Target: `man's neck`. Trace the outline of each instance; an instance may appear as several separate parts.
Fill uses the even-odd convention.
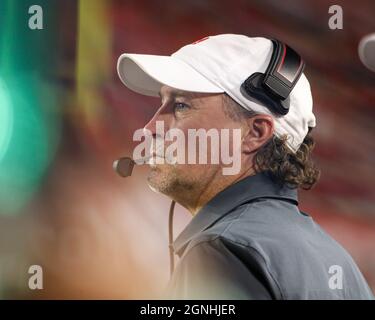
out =
[[[189,199],[195,201],[189,201],[183,206],[188,209],[193,216],[197,214],[207,203],[219,193],[231,185],[245,178],[246,177],[254,174],[253,168],[249,168],[235,176],[231,175],[222,175],[221,172],[217,175],[207,184],[203,190],[199,190],[195,199]]]

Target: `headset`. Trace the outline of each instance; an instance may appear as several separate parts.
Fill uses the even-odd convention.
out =
[[[286,104],[282,104],[282,101],[286,100],[290,94],[300,77],[305,67],[305,63],[298,53],[289,46],[278,40],[272,38],[273,50],[269,65],[264,73],[256,72],[249,76],[243,83],[241,87],[249,96],[254,98],[265,105],[272,112],[281,115],[286,115],[289,111],[289,106]]]

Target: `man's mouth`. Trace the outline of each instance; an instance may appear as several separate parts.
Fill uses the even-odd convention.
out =
[[[161,153],[156,152],[152,152],[151,154],[151,158],[165,158],[163,154]]]
[[[153,152],[152,151],[150,159],[148,160],[148,164],[152,167],[153,167],[159,164],[164,164],[165,160],[165,159],[164,155],[163,155]],[[158,159],[158,163],[157,161]]]

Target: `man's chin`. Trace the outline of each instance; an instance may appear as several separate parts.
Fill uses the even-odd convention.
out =
[[[171,182],[170,176],[171,176],[167,171],[166,165],[157,165],[153,164],[155,165],[150,165],[150,171],[148,175],[147,180],[149,186],[154,192],[161,193],[166,193],[166,192],[169,188],[169,186]]]

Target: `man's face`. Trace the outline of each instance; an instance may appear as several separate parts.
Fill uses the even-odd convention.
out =
[[[172,196],[182,192],[199,193],[210,183],[215,176],[222,175],[222,170],[223,165],[220,156],[221,150],[211,150],[212,145],[210,139],[207,139],[207,147],[203,150],[207,156],[207,164],[199,163],[199,146],[198,139],[195,148],[189,147],[188,141],[192,134],[191,129],[203,129],[207,131],[213,128],[219,135],[222,129],[229,129],[229,136],[230,136],[228,148],[231,152],[233,142],[231,133],[233,129],[241,130],[241,122],[235,121],[226,114],[223,105],[223,94],[215,94],[195,93],[177,90],[167,86],[163,86],[160,91],[161,105],[155,115],[145,127],[153,134],[154,141],[159,138],[164,140],[164,151],[174,141],[168,141],[159,136],[156,127],[156,123],[163,123],[164,128],[164,132],[172,130],[183,132],[185,139],[182,147],[179,143],[178,148],[184,147],[185,159],[184,163],[179,162],[175,164],[170,164],[166,163],[162,164],[151,164],[151,169],[148,179],[149,186],[156,191]],[[211,151],[220,159],[219,163],[211,160]],[[189,163],[188,159],[193,153],[197,163]],[[220,140],[216,141],[220,146]]]

